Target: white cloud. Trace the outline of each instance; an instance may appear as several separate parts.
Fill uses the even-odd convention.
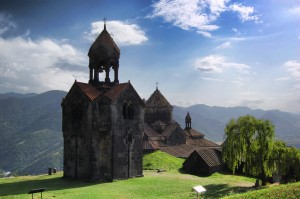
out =
[[[207,38],[212,38],[212,34],[206,31],[202,31],[198,30],[197,33],[202,35],[203,36]]]
[[[238,29],[234,28],[232,28],[232,31],[237,35],[241,35],[242,34]]]
[[[225,4],[225,0],[217,1],[211,1],[189,0],[170,0],[172,1],[164,0],[160,0],[152,5],[154,9],[152,14],[147,17],[151,17],[149,18],[161,17],[167,22],[172,23],[176,26],[181,28],[185,30],[194,29],[198,30],[201,35],[203,33],[200,31],[211,31],[220,28],[216,25],[211,24],[211,22],[215,21],[219,14],[224,10]],[[206,14],[206,10],[210,10],[210,12]]]
[[[204,80],[211,81],[223,82],[225,80],[216,78],[203,77],[202,79]]]
[[[244,64],[237,63],[231,62],[227,62],[225,58],[226,57],[215,55],[210,55],[205,57],[196,59],[196,60],[194,63],[194,68],[202,72],[211,73],[222,73],[224,70],[229,69],[235,69],[240,72],[247,72],[247,69],[250,68],[250,67]]]
[[[296,15],[300,16],[300,6],[296,6],[298,7],[290,8],[288,11],[288,13],[292,15]]]
[[[4,39],[0,37],[0,82],[6,82],[1,84],[0,85],[0,90],[3,92],[8,91],[23,92],[27,91],[34,92],[41,92],[55,89],[64,90],[68,90],[75,79],[87,81],[88,68],[86,55],[77,50],[72,46],[68,44],[61,44],[50,39],[45,38],[40,40],[35,41],[21,37],[17,37],[8,39]]]
[[[242,4],[233,3],[235,4],[233,4],[229,6],[229,10],[233,11],[238,13],[240,18],[242,22],[247,21],[253,21],[258,22],[259,18],[258,15],[254,15],[254,7],[247,6],[243,6]]]
[[[231,46],[231,42],[227,41],[228,42],[225,42],[220,45],[215,48],[217,49],[224,49],[232,47]]]
[[[241,5],[242,4],[235,4],[227,5],[231,0],[159,0],[152,4],[153,9],[152,13],[147,17],[151,18],[162,17],[165,22],[171,23],[175,26],[179,27],[185,30],[196,30],[200,34],[206,37],[212,37],[210,31],[216,30],[220,28],[219,26],[213,23],[219,18],[221,13],[229,11],[237,12],[240,16],[241,21],[249,21],[251,20],[258,21],[259,17],[257,15],[253,15],[254,11],[254,8]]]
[[[290,72],[293,78],[297,80],[300,80],[300,62],[294,61],[296,60],[292,60],[290,61],[286,61],[288,62],[284,63],[283,67],[289,72]]]
[[[240,104],[238,105],[242,106],[256,108],[265,104],[267,100],[268,99],[257,99],[253,98],[255,99],[245,99],[241,100]]]
[[[122,46],[123,45],[139,45],[146,42],[148,39],[145,32],[137,25],[135,24],[129,24],[125,22],[121,21],[107,21],[107,30],[112,36],[112,37],[117,44],[118,45]],[[94,41],[97,37],[102,31],[104,26],[102,21],[96,21],[91,24],[91,29],[89,33],[87,33],[89,40]]]
[[[0,13],[0,36],[4,34],[10,30],[15,29],[13,28],[17,28],[16,27],[15,23],[14,23],[10,20],[11,16],[5,13]]]
[[[283,81],[290,80],[292,78],[288,77],[281,77],[274,80],[279,81]]]

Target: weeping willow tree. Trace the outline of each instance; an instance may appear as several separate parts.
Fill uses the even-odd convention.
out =
[[[273,168],[270,161],[272,153],[274,133],[274,126],[270,121],[266,120],[259,120],[252,116],[249,115],[240,117],[236,120],[233,119],[228,122],[225,129],[225,139],[222,150],[223,161],[227,164],[228,168],[232,170],[233,174],[238,167],[243,167],[243,172],[257,176],[261,179],[262,185],[266,185],[266,178],[272,174]]]

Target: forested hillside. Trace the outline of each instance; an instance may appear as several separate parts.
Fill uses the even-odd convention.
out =
[[[47,167],[56,167],[61,170],[62,166],[62,152],[63,142],[61,128],[61,109],[60,105],[62,98],[67,94],[62,91],[50,91],[42,94],[14,94],[10,93],[6,94],[1,94],[0,99],[0,135],[1,139],[0,152],[0,168],[6,171],[10,171],[17,174],[34,174],[47,172]]]

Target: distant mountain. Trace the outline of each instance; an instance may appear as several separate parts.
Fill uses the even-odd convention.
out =
[[[248,114],[254,116],[258,118],[270,120],[275,126],[276,137],[285,141],[290,142],[294,145],[298,146],[297,141],[300,145],[300,114],[295,114],[284,112],[277,110],[272,110],[266,111],[258,109],[254,110],[246,107],[232,107],[228,108],[220,107],[211,107],[203,104],[199,104],[188,107],[184,107],[174,106],[174,119],[181,124],[184,128],[185,122],[185,117],[187,112],[189,111],[192,118],[192,127],[198,130],[206,135],[206,138],[216,141],[222,141],[224,134],[224,129],[228,121],[233,118],[237,118]]]
[[[30,93],[22,94],[11,92],[8,93],[0,94],[0,99],[4,99],[13,97],[16,98],[24,98],[31,97],[37,95],[36,93]]]
[[[0,170],[9,171],[21,175],[46,173],[48,167],[55,167],[60,170],[63,168],[63,138],[61,129],[62,123],[61,101],[66,94],[64,91],[51,91],[40,94],[26,94],[10,93],[0,94]],[[182,107],[174,106],[174,118],[184,129],[185,123],[185,116],[189,110],[192,120],[192,127],[197,130],[205,134],[205,137],[214,141],[222,141],[223,139],[225,124],[232,118],[236,118],[243,115],[249,114],[259,118],[270,119],[276,127],[276,136],[295,146],[300,147],[300,115],[283,112],[276,110],[267,111],[259,110],[253,110],[246,107],[235,107],[231,108],[217,107],[212,107],[204,105],[195,105],[186,108]]]
[[[62,163],[63,141],[61,129],[61,110],[60,103],[67,92],[59,91],[50,91],[42,94],[21,94],[13,93],[1,94],[0,101],[0,169],[18,174],[35,174],[47,172],[47,167],[55,167],[62,170]]]

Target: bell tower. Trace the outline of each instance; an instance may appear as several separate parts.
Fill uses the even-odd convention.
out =
[[[190,116],[189,112],[188,112],[185,118],[185,122],[186,126],[185,124],[185,129],[191,129],[191,122],[192,120]]]
[[[106,19],[104,19],[104,29],[95,41],[91,46],[88,53],[89,59],[89,83],[101,90],[105,88],[108,89],[117,84],[119,84],[118,73],[119,66],[120,50],[106,29]],[[115,70],[114,71],[114,80],[111,82],[109,74],[111,69]],[[100,81],[99,77],[99,73],[103,73],[101,72],[105,72],[105,77],[104,81]]]

